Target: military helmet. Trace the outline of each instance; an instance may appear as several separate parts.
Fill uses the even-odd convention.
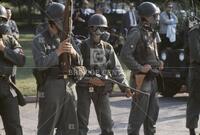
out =
[[[53,2],[49,4],[47,8],[46,12],[48,16],[48,19],[54,21],[58,21],[63,19],[63,18],[65,7],[64,5],[56,2]]]
[[[100,14],[96,14],[92,15],[89,19],[88,24],[89,27],[92,26],[104,27],[108,27],[108,23],[106,17],[104,15]]]
[[[0,5],[0,17],[5,18],[7,21],[7,12],[4,6]]]
[[[142,2],[137,8],[138,13],[140,16],[147,17],[153,16],[153,15],[161,13],[160,12],[159,6],[158,8],[154,3],[150,2]]]

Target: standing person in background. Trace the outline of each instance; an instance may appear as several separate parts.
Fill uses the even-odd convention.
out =
[[[12,12],[10,8],[6,8],[7,12],[8,21],[7,22],[11,30],[11,33],[15,39],[19,40],[19,31],[15,21],[11,19],[12,15]]]
[[[19,66],[23,66],[25,63],[25,57],[21,46],[14,37],[7,33],[10,29],[7,23],[7,12],[5,8],[1,4],[0,6],[0,113],[3,123],[6,134],[7,135],[22,135],[22,128],[20,124],[20,117],[18,103],[20,106],[19,97],[17,91],[11,86],[12,82],[10,81],[10,77],[12,74],[14,64],[15,65]]]
[[[137,23],[138,20],[136,19],[138,18],[136,12],[134,3],[130,3],[129,6],[130,6],[130,10],[126,12],[128,13],[124,14],[124,25],[127,30],[128,30],[132,27],[137,26],[138,21]]]
[[[162,42],[161,45],[159,49],[161,50],[167,48],[165,47],[173,48],[174,46],[174,44],[176,40],[176,26],[178,22],[178,20],[176,16],[173,12],[172,9],[173,11],[173,4],[172,2],[168,2],[165,6],[165,11],[163,11],[160,15],[160,34]]]
[[[155,29],[159,22],[159,16],[160,10],[154,3],[148,2],[143,2],[137,8],[139,16],[141,20],[137,27],[134,27],[131,29],[129,31],[126,42],[121,51],[121,59],[124,63],[131,71],[131,82],[133,87],[141,91],[148,93],[150,95],[143,95],[136,92],[133,96],[132,106],[129,117],[128,131],[128,135],[139,135],[139,131],[143,123],[144,129],[144,135],[154,135],[156,131],[155,126],[158,117],[159,109],[159,105],[157,95],[156,93],[158,89],[156,76],[159,74],[159,70],[163,69],[163,62],[159,59],[158,55],[157,46],[157,41],[158,35]]]

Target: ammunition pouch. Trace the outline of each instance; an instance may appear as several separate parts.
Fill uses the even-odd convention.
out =
[[[13,82],[12,83],[11,77],[5,77],[5,78],[8,82],[10,87],[14,89],[17,95],[18,104],[21,106],[27,105],[26,104],[26,103],[25,99],[23,95]]]
[[[37,70],[39,69],[34,68],[32,73],[33,73],[34,76],[36,81],[37,87],[37,91],[42,91],[42,87],[44,84],[47,78],[47,71],[49,70],[41,71]]]
[[[21,106],[22,106],[26,105],[26,101],[21,92],[20,91],[15,89],[15,91],[17,95],[18,104]]]
[[[85,67],[83,66],[75,66],[71,67],[71,69],[69,71],[69,77],[71,77],[73,81],[77,82],[78,81],[80,80],[86,75],[87,71]]]

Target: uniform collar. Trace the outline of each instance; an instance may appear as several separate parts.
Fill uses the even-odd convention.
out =
[[[90,39],[90,45],[95,48],[101,47],[103,45],[103,41],[102,40],[96,45],[94,45],[94,43],[91,37],[90,37],[89,41]]]

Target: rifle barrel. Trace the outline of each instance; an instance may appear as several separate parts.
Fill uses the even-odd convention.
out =
[[[126,86],[126,85],[119,82],[110,78],[110,77],[107,76],[109,75],[103,76],[102,75],[95,73],[97,74],[92,74],[92,72],[90,71],[87,72],[91,75],[93,75],[98,78],[103,80],[107,80],[113,83],[120,85],[120,86],[128,88],[136,92],[149,96],[151,94],[141,91],[142,90],[138,90],[129,86]]]

